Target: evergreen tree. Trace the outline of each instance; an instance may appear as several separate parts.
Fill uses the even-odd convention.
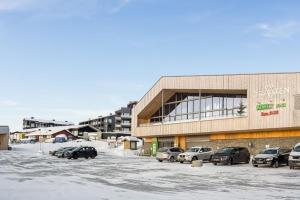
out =
[[[239,107],[237,112],[239,116],[241,116],[245,114],[245,112],[246,106],[242,103],[244,102],[240,102]]]

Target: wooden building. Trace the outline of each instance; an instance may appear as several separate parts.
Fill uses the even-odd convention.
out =
[[[8,150],[9,134],[9,127],[7,126],[0,126],[0,150]]]
[[[145,138],[145,149],[151,149],[153,155],[156,153],[157,148],[165,146],[179,146],[185,149],[197,145],[201,145],[210,146],[216,149],[226,146],[231,146],[235,145],[248,147],[252,154],[267,146],[291,147],[298,142],[300,142],[300,72],[294,73],[273,73],[251,74],[182,76],[161,77],[150,90],[146,93],[133,110],[133,123],[132,132],[134,136]]]

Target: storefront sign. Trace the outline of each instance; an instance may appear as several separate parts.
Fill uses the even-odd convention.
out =
[[[270,98],[276,96],[276,95],[280,95],[289,94],[291,89],[288,87],[282,87],[282,88],[271,86],[273,85],[267,85],[263,90],[259,90],[257,93],[258,96],[261,97],[266,97]]]
[[[283,99],[279,102],[281,103],[272,103],[272,101],[269,102],[271,103],[258,103],[256,106],[256,110],[261,112],[261,116],[265,116],[278,115],[280,109],[287,108],[287,102],[286,104],[285,99]]]
[[[151,151],[152,156],[156,156],[158,148],[158,142],[157,138],[153,138],[152,140]]]
[[[257,104],[256,109],[258,111],[266,110],[270,110],[276,108],[285,108],[287,107],[287,103],[285,102],[281,103],[279,103],[275,105],[276,104],[268,103],[261,103]]]
[[[278,115],[279,114],[279,110],[273,110],[275,111],[261,112],[261,116],[267,116],[274,115]]]

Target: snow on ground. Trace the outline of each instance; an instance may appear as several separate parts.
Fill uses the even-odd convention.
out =
[[[287,167],[275,168],[254,168],[250,165],[216,166],[206,162],[202,168],[191,168],[189,164],[169,163],[160,163],[152,158],[135,156],[135,152],[122,150],[122,148],[110,149],[105,142],[97,141],[94,142],[54,144],[43,144],[42,148],[45,153],[39,155],[40,144],[33,144],[15,145],[13,151],[0,151],[0,200],[14,200],[18,199],[31,200],[41,199],[46,200],[79,200],[83,199],[96,200],[111,200],[127,199],[136,200],[145,199],[157,200],[168,199],[178,200],[187,199],[211,199],[215,200],[222,199],[284,199],[288,200],[295,199],[300,199],[300,170],[291,170]],[[88,145],[93,146],[98,150],[99,154],[97,158],[93,160],[80,159],[76,160],[60,159],[48,155],[48,151],[56,149],[62,146],[79,146]]]

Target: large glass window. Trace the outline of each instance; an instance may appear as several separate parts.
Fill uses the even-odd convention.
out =
[[[158,123],[163,121],[166,122],[170,122],[184,120],[205,119],[214,118],[231,117],[245,115],[247,114],[247,95],[243,94],[233,94],[203,93],[201,95],[198,93],[176,93],[164,104],[164,109],[160,108],[151,118],[151,123]]]

